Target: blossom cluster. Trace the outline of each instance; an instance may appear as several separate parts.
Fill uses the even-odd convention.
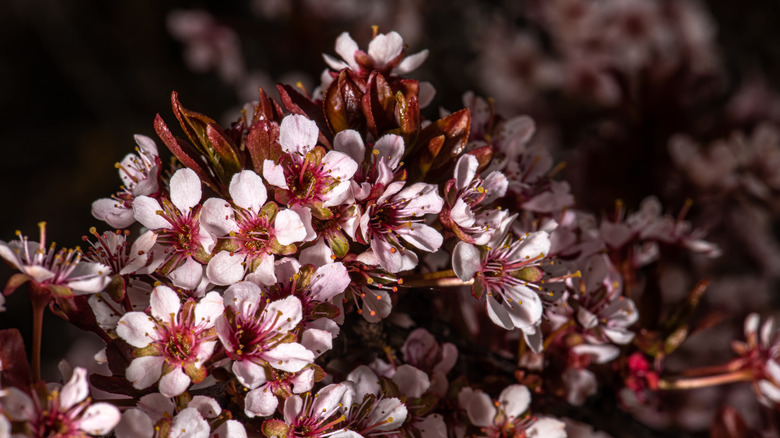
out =
[[[618,389],[627,404],[660,389],[675,389],[675,380],[661,380],[663,356],[685,340],[688,315],[674,316],[666,328],[642,327],[636,297],[651,297],[641,274],[669,249],[716,258],[720,250],[688,221],[666,214],[657,198],[648,198],[633,212],[619,202],[614,213],[598,217],[577,208],[569,183],[555,178],[557,168],[550,152],[534,140],[535,124],[529,116],[502,117],[488,100],[466,92],[462,109],[428,119],[422,111],[431,101],[434,86],[406,77],[426,60],[427,50],[408,55],[400,34],[375,32],[365,51],[346,32],[339,37],[319,87],[311,92],[279,84],[277,100],[262,90],[231,126],[223,127],[209,117],[184,107],[174,92],[171,105],[185,137],[177,137],[160,114],[153,123],[156,134],[175,159],[167,166],[154,138],[136,135],[137,149],[116,165],[123,185],[114,195],[94,202],[91,213],[116,231],[91,229],[86,250],[47,248],[45,223],[38,243],[19,233],[18,241],[0,242],[0,257],[19,271],[6,284],[5,295],[26,284],[36,312],[45,307],[80,328],[97,334],[107,345],[93,357],[111,372],[90,376],[92,388],[121,397],[115,405],[91,401],[85,370],[78,367],[61,391],[44,386],[37,371],[30,376],[0,368],[0,435],[73,437],[113,433],[118,437],[307,437],[412,436],[565,437],[567,425],[549,406],[580,406],[606,383]],[[737,346],[736,376],[753,382],[759,399],[768,406],[780,400],[775,330],[769,323],[758,341],[755,316],[746,325],[747,344]],[[19,352],[0,355],[1,365],[17,364]],[[628,52],[624,63],[630,67],[641,61]]]

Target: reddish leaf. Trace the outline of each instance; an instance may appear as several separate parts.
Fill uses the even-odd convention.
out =
[[[274,121],[274,109],[279,106],[269,98],[262,88],[259,88],[259,99],[254,109],[254,113],[251,121],[250,122],[251,126],[261,121]],[[277,112],[281,115],[281,110]]]
[[[133,360],[133,352],[134,348],[121,338],[117,338],[106,344],[106,355],[109,368],[113,375],[123,377],[127,368]]]
[[[32,382],[30,370],[24,347],[24,341],[20,332],[16,329],[0,330],[0,372],[0,387],[15,387],[27,392]]]
[[[198,155],[200,155],[192,146],[175,138],[161,116],[157,114],[154,124],[154,128],[158,135],[166,146],[177,159],[185,166],[193,170],[205,184],[216,190],[218,186],[214,180],[200,164]]]
[[[207,139],[206,128],[209,124],[217,124],[214,120],[202,114],[187,109],[183,107],[178,99],[178,94],[174,91],[171,96],[173,111],[186,135],[187,135],[191,143],[197,147],[205,144]],[[212,155],[206,150],[199,151],[208,156]]]
[[[488,165],[492,159],[494,154],[493,147],[489,145],[487,145],[474,149],[467,153],[476,157],[478,161],[478,167],[477,172],[482,172]]]
[[[244,164],[237,153],[237,147],[231,143],[222,128],[214,123],[211,123],[206,126],[206,135],[211,146],[217,158],[212,164],[219,175],[221,172],[221,182],[225,185],[229,184],[234,174],[240,172]]]
[[[113,394],[117,394],[129,396],[137,399],[147,394],[154,392],[155,386],[142,390],[134,388],[132,384],[123,377],[107,376],[96,374],[90,374],[89,379],[90,383],[96,388]]]
[[[253,124],[248,134],[246,142],[246,147],[251,159],[253,167],[256,173],[261,174],[264,160],[268,159],[277,161],[282,152],[278,142],[279,134],[279,127],[278,123],[268,120],[261,120]]]

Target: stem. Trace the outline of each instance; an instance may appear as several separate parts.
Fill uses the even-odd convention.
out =
[[[454,287],[474,284],[474,280],[464,281],[460,280],[455,274],[453,270],[447,270],[431,273],[415,274],[404,277],[402,282],[398,282],[405,287]]]
[[[678,390],[693,389],[751,380],[753,376],[751,370],[744,370],[740,371],[734,371],[729,373],[711,376],[687,378],[680,378],[675,380],[661,379],[658,384],[659,389],[664,390]]]
[[[682,372],[682,375],[687,377],[711,375],[731,372],[735,372],[745,366],[745,361],[741,359],[737,359],[725,364],[702,367],[690,369]]]
[[[543,349],[546,350],[552,342],[556,340],[558,336],[565,333],[570,327],[574,325],[574,320],[570,320],[561,326],[548,336],[546,338],[543,344]]]
[[[41,346],[43,322],[44,311],[47,305],[38,303],[33,299],[33,326],[32,355],[33,377],[33,382],[39,382],[41,379]]]

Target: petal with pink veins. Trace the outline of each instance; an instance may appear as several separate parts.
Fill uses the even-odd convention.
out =
[[[326,301],[330,299],[334,296],[344,291],[351,281],[346,268],[341,262],[335,262],[320,267],[314,272],[310,286],[313,296],[320,301]]]

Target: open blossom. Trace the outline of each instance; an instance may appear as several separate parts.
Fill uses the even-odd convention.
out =
[[[206,370],[203,366],[205,361],[212,355],[217,342],[217,336],[213,328],[218,317],[224,312],[223,298],[217,292],[211,292],[197,302],[191,298],[182,304],[176,292],[166,286],[158,286],[152,291],[149,314],[142,312],[129,312],[118,321],[117,334],[132,346],[137,348],[136,357],[126,370],[126,378],[138,389],[146,388],[159,381],[159,390],[164,396],[172,397],[183,393],[189,386],[191,382],[201,382],[206,376]]]
[[[110,198],[99,199],[92,204],[92,212],[93,216],[108,223],[111,227],[126,228],[133,224],[135,220],[132,206],[135,198],[139,196],[151,196],[159,191],[159,177],[161,162],[155,142],[148,137],[141,135],[136,135],[135,140],[138,145],[136,149],[137,154],[128,154],[121,162],[116,164],[123,183],[121,190]]]
[[[758,314],[752,313],[746,319],[744,325],[745,342],[733,341],[732,347],[742,360],[744,368],[751,371],[754,388],[760,402],[767,406],[775,406],[780,403],[780,358],[777,353],[780,349],[780,331],[776,328],[774,318],[768,318],[760,325],[760,318]]]
[[[403,137],[393,134],[387,134],[378,139],[368,151],[360,134],[354,130],[348,129],[337,133],[334,137],[334,149],[350,156],[359,166],[353,178],[352,185],[352,193],[357,201],[361,201],[378,198],[389,184],[403,175],[400,168],[405,149]]]
[[[359,242],[370,245],[381,267],[392,273],[414,268],[418,261],[417,255],[402,244],[401,239],[418,249],[429,252],[437,251],[444,241],[442,235],[432,227],[424,223],[425,215],[440,213],[444,200],[439,196],[437,186],[425,183],[416,183],[404,188],[406,181],[396,181],[389,184],[378,199],[368,205],[360,220],[360,227],[356,236]]]
[[[94,243],[84,235],[83,240],[87,241],[91,247],[84,258],[91,262],[100,263],[109,267],[113,275],[148,274],[154,271],[162,260],[158,257],[156,261],[152,249],[156,239],[153,231],[149,231],[138,237],[130,246],[127,241],[128,231],[105,232],[99,235],[93,226],[89,231],[98,241]]]
[[[62,388],[41,386],[31,396],[15,387],[7,388],[0,392],[0,420],[5,415],[10,423],[17,423],[15,436],[74,438],[82,438],[88,435],[106,435],[120,422],[120,412],[116,407],[108,403],[92,403],[89,397],[89,388],[85,368],[77,367],[68,382]],[[10,436],[2,434],[2,424],[0,421],[0,436]]]
[[[508,330],[518,328],[522,330],[529,345],[536,350],[541,347],[541,334],[537,326],[541,320],[543,307],[539,296],[541,292],[554,294],[551,289],[552,285],[545,282],[545,274],[541,267],[550,249],[550,241],[548,233],[544,231],[537,231],[520,238],[507,237],[508,223],[502,232],[497,233],[487,247],[482,249],[465,242],[459,242],[453,250],[452,263],[455,274],[463,281],[469,281],[473,279],[472,294],[480,300],[484,297],[488,315],[493,322]]]
[[[484,207],[506,194],[508,182],[505,176],[499,171],[491,172],[484,180],[475,176],[479,163],[475,156],[466,154],[462,156],[456,164],[454,179],[448,181],[445,187],[445,205],[440,214],[441,222],[451,228],[460,240],[477,245],[483,245],[488,243],[509,215],[508,211],[495,208],[491,209]]]
[[[421,65],[428,56],[428,50],[424,50],[413,55],[406,57],[403,39],[397,32],[393,31],[387,34],[375,34],[368,46],[367,52],[360,50],[357,43],[346,31],[337,38],[335,51],[342,59],[340,60],[324,53],[323,57],[330,67],[337,71],[348,68],[361,75],[367,77],[372,70],[377,70],[386,76],[391,74],[398,75],[409,73]]]
[[[8,243],[0,241],[0,257],[20,272],[10,279],[5,288],[5,294],[8,295],[21,285],[29,281],[33,284],[32,293],[40,296],[47,301],[52,296],[69,296],[73,294],[87,294],[102,291],[108,284],[110,280],[109,275],[111,271],[109,267],[101,263],[82,261],[82,252],[78,249],[61,249],[55,252],[56,246],[52,245],[46,250],[46,223],[42,221],[39,225],[40,231],[40,243],[29,240],[18,231],[19,240]]]
[[[155,231],[156,237],[156,243],[163,247],[162,254],[164,261],[159,269],[166,274],[194,259],[202,260],[208,257],[214,246],[215,242],[214,237],[201,226],[199,220],[201,209],[200,201],[202,194],[201,181],[195,172],[187,168],[176,170],[170,181],[170,199],[163,198],[159,200],[146,196],[138,196],[133,203],[133,209],[136,220],[149,229]]]
[[[233,175],[229,188],[232,204],[220,198],[210,198],[204,204],[201,213],[201,226],[211,231],[221,242],[221,248],[226,249],[216,253],[208,263],[207,274],[210,281],[218,285],[229,285],[242,280],[247,272],[253,272],[261,265],[269,266],[273,264],[274,254],[292,254],[296,249],[293,243],[304,240],[308,234],[299,214],[290,209],[280,210],[274,202],[266,203],[267,197],[266,189],[260,176],[249,169]]]
[[[289,115],[282,120],[279,131],[279,143],[284,153],[279,163],[265,159],[263,166],[263,177],[272,185],[276,187],[275,196],[277,201],[290,207],[309,207],[316,218],[328,220],[333,214],[326,208],[341,204],[349,196],[350,180],[359,166],[354,160],[345,154],[337,151],[327,151],[322,147],[317,145],[319,130],[315,122],[301,115]]]
[[[264,383],[266,379],[266,372],[265,368],[269,366],[287,372],[296,372],[314,361],[314,354],[296,341],[297,337],[292,331],[302,319],[301,301],[294,295],[265,304],[261,289],[251,282],[240,282],[229,287],[223,296],[226,306],[224,314],[217,319],[216,331],[229,357],[233,360],[232,371],[243,385],[252,389]]]
[[[308,437],[336,436],[344,431],[343,400],[346,392],[350,390],[349,384],[329,384],[319,390],[316,395],[308,394],[304,397],[296,395],[288,397],[285,401],[283,411],[283,420],[272,419],[264,421],[262,429],[266,436]]]
[[[497,438],[507,436],[519,436],[539,438],[566,438],[565,423],[552,418],[535,418],[525,414],[530,405],[531,395],[527,387],[516,384],[506,387],[495,402],[484,392],[466,387],[458,395],[458,401],[461,408],[465,410],[471,424],[480,428],[480,433],[474,436]]]
[[[141,397],[136,408],[127,409],[122,415],[121,421],[115,430],[116,438],[152,438],[164,436],[171,438],[247,438],[245,427],[236,420],[223,420],[224,415],[221,407],[213,398],[200,395],[195,396],[183,407],[176,406],[172,399],[158,393],[153,393]]]

